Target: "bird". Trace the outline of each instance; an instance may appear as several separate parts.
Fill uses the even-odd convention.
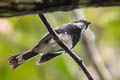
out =
[[[36,45],[36,46],[29,50],[18,54],[14,55],[10,57],[9,58],[8,60],[12,70],[17,68],[18,66],[22,64],[26,61],[33,58],[33,57],[37,56],[41,56],[40,60],[37,61],[36,64],[39,65],[52,59],[66,52],[65,51],[65,50],[58,45],[56,41],[55,41],[50,33],[47,33]],[[75,47],[75,46],[79,41],[82,33],[88,28],[89,24],[90,24],[92,23],[85,20],[78,20],[71,23],[68,23],[61,26],[59,26],[55,28],[55,32],[57,33],[59,38],[65,43],[67,47],[71,49]]]

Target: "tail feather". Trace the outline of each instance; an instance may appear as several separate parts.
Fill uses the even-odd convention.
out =
[[[48,53],[43,55],[42,55],[40,60],[37,61],[36,64],[39,65],[52,59],[60,55],[61,54],[63,53],[56,54]]]
[[[12,70],[17,68],[17,67],[23,63],[27,60],[32,58],[33,57],[38,55],[38,53],[37,53],[32,50],[29,51],[15,55],[11,56],[9,59],[9,63],[10,65]]]

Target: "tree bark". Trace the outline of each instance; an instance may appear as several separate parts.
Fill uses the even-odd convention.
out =
[[[56,11],[66,11],[78,8],[89,7],[97,7],[112,6],[120,6],[120,0],[0,0],[0,17],[6,17],[15,16],[19,16],[29,14],[40,13],[44,13]]]

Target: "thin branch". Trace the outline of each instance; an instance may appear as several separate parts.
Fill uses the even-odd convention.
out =
[[[54,40],[66,51],[76,62],[81,68],[83,72],[84,72],[88,79],[89,80],[94,80],[86,67],[81,58],[80,58],[69,48],[63,43],[65,42],[62,42],[62,41],[58,36],[56,32],[55,32],[50,24],[44,15],[45,14],[39,14],[39,16],[47,29],[48,29],[49,33],[53,36]]]
[[[87,35],[89,34],[90,36],[91,33],[89,31],[85,33],[84,32],[82,40],[83,44],[84,48],[85,46],[85,51],[87,52],[89,60],[90,59],[92,60],[90,61],[94,64],[93,65],[95,68],[101,79],[102,80],[113,80],[112,76],[109,71],[106,67],[106,66],[101,58],[100,54],[95,44],[94,45],[94,41],[90,39],[91,37]]]
[[[100,55],[100,53],[95,44],[91,36],[92,36],[91,30],[89,28],[84,34],[83,32],[82,41],[83,45],[88,57],[91,61],[101,79],[102,80],[113,80],[112,76],[109,71],[106,67]],[[73,12],[77,20],[78,19],[85,19],[84,11],[82,10],[76,10]]]

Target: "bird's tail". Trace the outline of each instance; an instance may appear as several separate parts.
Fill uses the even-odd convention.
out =
[[[35,63],[38,65],[39,65],[52,59],[62,54],[62,53],[55,54],[51,53],[46,53],[48,54],[44,54],[40,57],[42,58]]]
[[[30,59],[38,55],[40,53],[35,52],[34,50],[30,50],[30,51],[25,52],[15,55],[14,55],[10,57],[9,58],[9,63],[11,67],[12,70],[16,68],[23,63],[29,59]]]

